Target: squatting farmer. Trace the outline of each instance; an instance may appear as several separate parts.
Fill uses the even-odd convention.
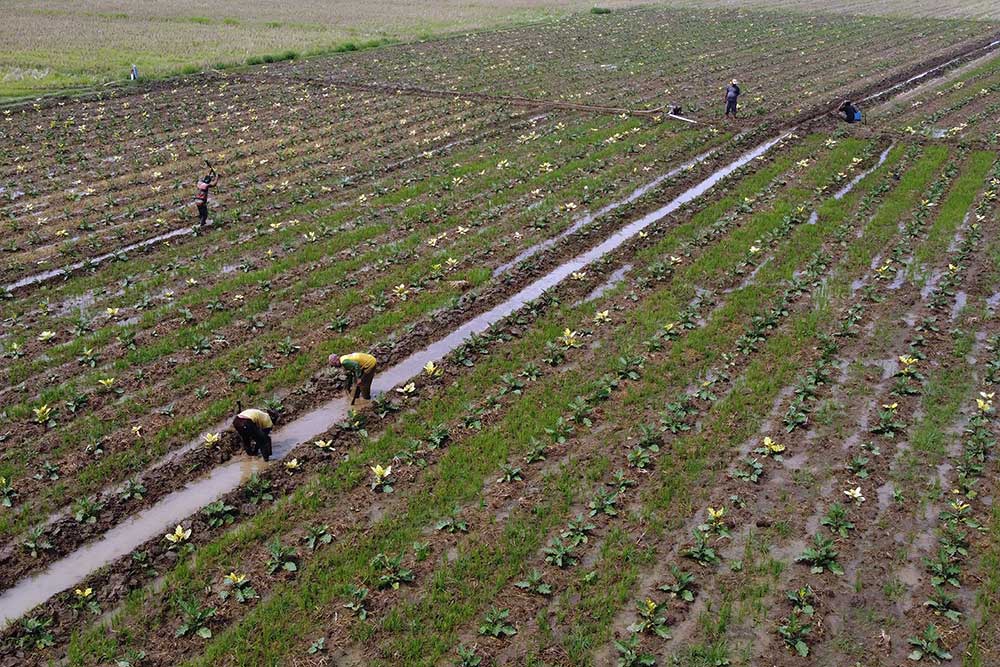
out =
[[[272,447],[270,432],[278,416],[276,412],[271,410],[262,410],[253,408],[242,410],[242,405],[238,404],[239,414],[233,419],[233,426],[240,438],[245,452],[249,455],[260,454],[264,461],[268,461],[272,453]]]
[[[851,123],[862,121],[862,115],[860,111],[851,100],[844,100],[838,109],[838,113],[842,114],[843,117],[846,122]]]
[[[741,90],[736,79],[733,79],[727,87],[725,92],[726,100],[726,109],[725,116],[729,116],[731,113],[734,118],[737,117],[738,102],[738,98],[741,94]]]
[[[376,369],[377,361],[375,357],[367,353],[357,352],[341,356],[334,354],[330,355],[328,360],[332,366],[345,369],[348,373],[348,393],[350,393],[353,385],[354,394],[351,402],[352,406],[360,395],[366,400],[371,400],[371,388]]]
[[[206,225],[208,213],[209,190],[218,183],[219,178],[211,164],[205,161],[211,171],[198,181],[197,186],[197,193],[195,199],[199,216],[200,224],[202,226]]]

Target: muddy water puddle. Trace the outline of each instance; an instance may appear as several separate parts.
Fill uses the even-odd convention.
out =
[[[871,174],[885,163],[891,151],[895,144],[893,143],[881,153],[876,164],[856,176],[848,183],[834,194],[834,200],[841,200],[848,194],[865,178]],[[809,224],[814,224],[812,216]],[[818,220],[818,214],[814,213]]]
[[[178,237],[193,234],[194,227],[183,227],[124,247],[111,252],[107,253],[63,267],[53,269],[25,277],[4,286],[5,291],[11,291],[43,282],[69,274],[85,267],[97,265],[132,251],[142,249]]]
[[[998,306],[1000,306],[1000,291],[994,293],[986,299],[987,309],[992,313],[996,313]]]
[[[237,488],[255,472],[271,464],[240,456],[221,465],[111,529],[98,540],[87,544],[35,575],[22,580],[0,597],[0,629],[57,593],[74,585],[101,567],[127,554],[146,541],[166,532],[191,514]],[[473,335],[481,333],[578,271],[617,249],[646,228],[658,222],[706,193],[735,171],[761,156],[787,137],[790,132],[759,145],[682,193],[665,205],[631,222],[594,247],[559,266],[527,286],[502,303],[463,324],[443,338],[434,342],[380,373],[373,383],[373,393],[383,393],[419,374],[428,361],[439,361]],[[272,436],[273,460],[281,460],[300,444],[322,435],[346,417],[350,407],[345,397],[338,397],[275,430]],[[190,227],[170,233],[176,236],[190,232]]]
[[[967,293],[964,291],[958,291],[955,296],[955,300],[950,315],[950,320],[955,321],[958,317],[961,311],[965,308],[967,301]]]
[[[585,298],[578,301],[574,304],[575,306],[593,301],[601,297],[619,284],[624,281],[625,275],[633,268],[633,264],[625,264],[610,275],[607,280],[593,289]]]

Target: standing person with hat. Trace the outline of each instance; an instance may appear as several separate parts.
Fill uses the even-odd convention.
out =
[[[729,117],[730,113],[735,119],[737,116],[738,102],[738,98],[741,94],[741,90],[735,77],[726,88],[726,107],[725,116]]]

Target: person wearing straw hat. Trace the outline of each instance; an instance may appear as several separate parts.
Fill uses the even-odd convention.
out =
[[[726,89],[726,109],[725,116],[729,116],[731,113],[734,118],[737,118],[738,98],[741,92],[737,79],[734,78]]]

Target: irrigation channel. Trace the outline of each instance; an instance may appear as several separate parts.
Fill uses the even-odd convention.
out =
[[[239,486],[255,472],[271,464],[259,459],[237,456],[163,498],[152,506],[130,517],[108,531],[99,539],[81,547],[37,574],[24,578],[0,597],[0,630],[61,591],[71,587],[101,567],[113,562]],[[643,230],[703,195],[732,173],[763,155],[791,134],[791,130],[762,143],[683,192],[668,203],[626,225],[599,244],[564,263],[528,285],[502,303],[468,321],[447,335],[380,373],[373,384],[373,391],[380,394],[420,374],[426,362],[440,360],[463,343],[471,335],[481,333],[578,271],[614,251]],[[350,406],[346,398],[342,396],[326,403],[272,433],[273,449],[272,461],[279,461],[300,444],[320,436],[346,417]]]

